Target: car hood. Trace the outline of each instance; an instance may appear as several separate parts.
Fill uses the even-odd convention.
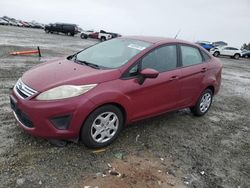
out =
[[[111,69],[107,70],[95,69],[91,67],[85,65],[81,65],[69,60],[65,59],[60,59],[58,60],[52,61],[38,65],[23,74],[22,78],[21,78],[24,83],[36,91],[41,92],[54,87],[62,85],[76,85],[93,84],[100,83],[120,78],[121,72],[117,69]]]

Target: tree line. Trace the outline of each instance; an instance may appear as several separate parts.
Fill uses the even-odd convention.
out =
[[[248,43],[244,43],[241,48],[242,49],[244,49],[250,51],[250,43],[246,44]]]

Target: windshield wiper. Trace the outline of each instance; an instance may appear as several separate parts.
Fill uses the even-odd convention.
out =
[[[96,69],[100,69],[100,66],[89,62],[80,60],[76,58],[74,60],[76,63],[83,64]]]

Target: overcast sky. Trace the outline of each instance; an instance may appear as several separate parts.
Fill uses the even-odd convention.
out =
[[[106,30],[120,33],[124,35],[144,35],[170,37],[174,37],[176,33],[180,30],[179,38],[191,41],[203,40],[214,41],[223,40],[234,46],[239,47],[245,42],[250,42],[250,0],[53,0],[0,0],[0,16],[6,15],[12,17],[29,21],[35,20],[44,23],[62,22],[75,23],[84,29]]]

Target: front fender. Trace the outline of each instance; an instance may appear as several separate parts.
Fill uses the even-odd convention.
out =
[[[130,116],[131,118],[133,113],[132,108],[133,110],[132,104],[130,98],[123,93],[117,90],[109,89],[105,89],[105,92],[103,88],[99,88],[99,89],[89,93],[87,97],[89,98],[94,105],[92,111],[103,105],[108,104],[112,104],[110,103],[116,104],[122,107],[126,114],[126,118],[125,121],[126,123],[130,122]]]

